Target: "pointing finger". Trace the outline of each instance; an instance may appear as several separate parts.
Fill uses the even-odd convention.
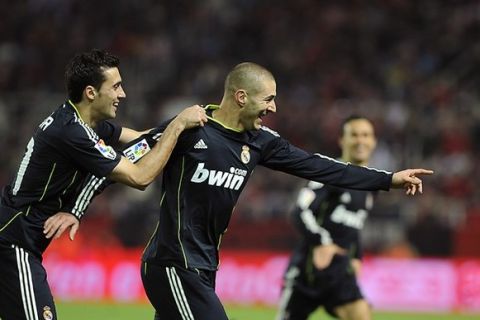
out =
[[[435,172],[433,170],[421,169],[412,169],[411,175],[431,175]]]

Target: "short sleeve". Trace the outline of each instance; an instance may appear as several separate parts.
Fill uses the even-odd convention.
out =
[[[104,140],[105,144],[109,145],[113,145],[117,143],[118,143],[121,134],[122,128],[122,127],[110,121],[103,121],[99,123],[95,129],[96,133],[98,134],[99,138]]]
[[[103,177],[111,173],[121,159],[121,155],[116,152],[113,147],[105,143],[105,141],[98,136],[95,131],[86,125],[76,122],[65,127],[59,140],[62,150],[79,168],[83,169],[83,171],[92,173],[96,176]]]

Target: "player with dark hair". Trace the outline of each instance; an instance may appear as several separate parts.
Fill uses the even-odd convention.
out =
[[[56,313],[45,270],[42,265],[42,254],[50,242],[43,232],[45,220],[56,216],[55,222],[47,232],[58,232],[70,227],[72,237],[78,227],[78,218],[71,212],[80,189],[90,173],[111,179],[142,190],[162,171],[179,136],[185,129],[200,125],[207,121],[204,110],[198,106],[189,107],[172,120],[151,152],[135,165],[114,151],[112,144],[127,142],[140,136],[142,132],[120,127],[106,120],[114,118],[120,101],[126,97],[118,68],[119,59],[103,51],[94,50],[89,52],[76,55],[66,67],[66,84],[69,99],[40,124],[28,144],[14,181],[3,189],[0,206],[0,318],[4,320],[21,319],[33,320],[42,319],[56,319]],[[89,185],[91,193],[98,185]]]
[[[416,176],[433,172],[421,169],[409,169],[392,174],[387,172],[346,164],[318,154],[311,154],[295,147],[268,128],[261,126],[263,116],[276,111],[275,98],[275,80],[268,70],[253,63],[243,63],[236,66],[226,78],[224,96],[220,105],[209,105],[205,107],[209,121],[203,127],[186,131],[181,135],[163,173],[159,223],[144,252],[141,273],[144,286],[148,296],[156,310],[155,319],[210,319],[228,319],[215,291],[215,279],[218,266],[218,250],[235,204],[249,177],[257,164],[303,177],[319,180],[340,187],[348,186],[362,190],[373,190],[405,187],[409,195],[422,190],[422,181]],[[167,126],[168,121],[130,143],[123,153],[131,162],[137,162],[152,148]],[[80,217],[93,197],[104,189],[111,182],[107,179],[89,175],[77,199],[75,212]]]
[[[373,195],[372,191],[353,190],[327,185],[311,180],[307,186],[300,191],[293,215],[296,224],[303,237],[293,254],[285,275],[284,285],[277,320],[306,320],[319,306],[324,306],[328,313],[343,320],[367,320],[371,318],[370,307],[363,297],[356,278],[360,269],[362,254],[360,239],[360,233],[369,212],[373,205]],[[339,142],[342,152],[341,161],[361,166],[366,166],[376,145],[376,140],[372,123],[366,118],[359,116],[351,116],[343,122],[341,135]]]
[[[257,164],[276,170],[339,187],[347,187],[363,190],[387,190],[391,187],[406,188],[407,195],[422,191],[422,181],[416,176],[433,172],[422,169],[412,169],[391,173],[343,163],[321,155],[308,153],[292,145],[269,128],[262,126],[262,118],[268,114],[276,112],[275,98],[276,94],[276,83],[271,73],[263,67],[253,63],[240,63],[228,75],[225,82],[224,95],[220,105],[209,105],[205,107],[209,121],[205,126],[186,131],[181,135],[163,172],[159,219],[156,229],[144,252],[141,273],[145,290],[156,311],[155,320],[196,319],[220,320],[228,318],[215,291],[216,272],[219,264],[218,253],[222,237],[226,230],[237,199]],[[145,145],[164,130],[167,122],[135,141],[132,146]]]

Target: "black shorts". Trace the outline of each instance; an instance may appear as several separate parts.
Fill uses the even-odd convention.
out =
[[[19,247],[9,243],[0,242],[0,319],[5,320],[52,320],[57,319],[55,307],[52,295],[47,280],[46,272],[38,258]]]
[[[350,259],[346,257],[335,256],[330,266],[326,269],[322,270],[318,270],[313,267],[307,268],[303,265],[290,265],[285,274],[279,310],[278,320],[306,320],[310,314],[314,312],[318,307],[323,306],[330,315],[337,317],[335,313],[335,308],[358,300],[364,299],[358,284],[357,279],[350,265]]]
[[[229,320],[218,297],[215,292],[215,280],[216,272],[194,269],[187,269],[176,266],[161,266],[143,262],[141,271],[142,281],[146,292],[149,299],[156,311],[154,320]]]

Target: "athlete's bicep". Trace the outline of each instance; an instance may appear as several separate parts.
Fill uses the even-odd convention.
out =
[[[136,131],[136,130],[124,127],[122,127],[121,133],[119,139],[120,142],[123,143],[128,143],[151,131],[153,129],[150,129],[142,131]]]
[[[139,174],[139,170],[135,163],[145,156],[155,145],[163,132],[164,128],[160,126],[149,131],[131,140],[123,150],[122,153],[124,156],[112,171],[108,177],[111,180],[115,181],[140,189],[144,189],[144,187],[139,187],[137,182]]]

